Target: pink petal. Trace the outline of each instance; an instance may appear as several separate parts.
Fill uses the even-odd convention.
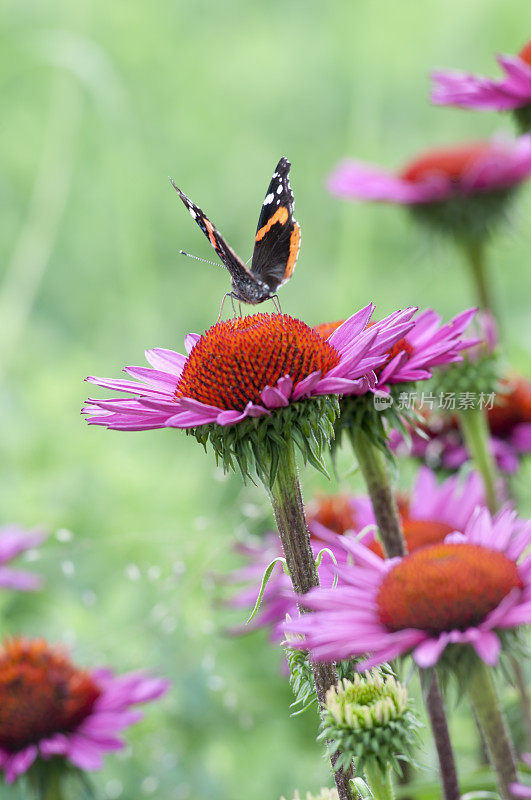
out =
[[[477,654],[484,662],[490,666],[495,666],[498,661],[501,649],[501,644],[497,635],[491,631],[481,631],[476,639],[471,642]]]
[[[416,663],[422,668],[429,668],[436,664],[449,641],[448,633],[443,633],[437,638],[429,638],[417,646],[413,652],[413,657]]]
[[[146,360],[150,363],[153,368],[165,372],[169,372],[179,378],[187,358],[183,355],[174,351],[161,348],[154,348],[145,351]]]
[[[361,309],[344,322],[332,333],[328,339],[329,343],[339,350],[346,345],[362,332],[366,327],[375,308],[374,303],[369,303],[367,306]]]
[[[74,733],[68,736],[69,743],[68,746],[68,758],[73,764],[83,770],[98,770],[102,768],[103,764],[103,756],[104,749],[97,744],[81,734]]]
[[[188,354],[190,354],[193,348],[197,343],[201,337],[199,334],[189,333],[185,338],[185,348]]]

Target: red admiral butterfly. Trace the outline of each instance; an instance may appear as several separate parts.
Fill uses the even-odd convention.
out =
[[[232,282],[232,295],[235,299],[251,304],[257,304],[273,297],[279,287],[288,281],[294,269],[300,246],[300,227],[293,217],[294,200],[289,181],[290,162],[285,158],[281,158],[271,179],[261,211],[255,238],[255,244],[250,268],[241,260],[223,238],[200,208],[190,201],[188,197],[171,181],[188,210],[208,239],[231,276]]]

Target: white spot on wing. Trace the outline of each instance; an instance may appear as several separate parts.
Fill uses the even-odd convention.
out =
[[[267,205],[271,203],[272,202],[274,197],[273,193],[271,193],[267,195],[264,201],[263,205]]]
[[[197,216],[196,213],[192,207],[189,207],[189,211],[193,219],[195,220]]]
[[[277,193],[280,194],[282,193],[283,189],[283,187],[281,183],[277,188]]]

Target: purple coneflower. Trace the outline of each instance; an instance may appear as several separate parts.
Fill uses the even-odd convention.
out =
[[[355,565],[340,568],[341,585],[333,589],[314,589],[304,600],[314,613],[291,622],[286,628],[293,633],[303,634],[312,657],[316,660],[368,656],[358,669],[365,669],[409,652],[421,667],[430,667],[437,663],[447,646],[454,644],[470,645],[489,666],[497,663],[501,647],[498,632],[528,624],[531,620],[531,556],[520,558],[531,542],[531,522],[519,521],[513,512],[505,510],[492,519],[486,509],[477,509],[463,533],[451,533],[442,543],[425,546],[404,557],[384,561],[364,545],[354,541],[343,541],[355,558]]]
[[[514,140],[491,139],[428,151],[420,155],[395,174],[357,160],[344,160],[329,177],[328,188],[334,194],[343,198],[396,203],[406,205],[421,205],[437,203],[461,196],[469,197],[480,194],[510,189],[527,178],[531,171],[531,136],[524,135]]]
[[[156,699],[166,692],[169,685],[168,681],[139,672],[117,676],[109,669],[84,670],[76,667],[59,648],[49,646],[43,639],[30,640],[19,638],[5,641],[0,649],[0,768],[8,784],[14,783],[18,777],[28,772],[37,759],[47,760],[58,757],[84,771],[99,770],[102,766],[104,753],[122,749],[124,743],[118,734],[142,718],[143,713],[130,707]]]
[[[477,110],[515,111],[524,130],[529,127],[531,102],[531,39],[517,55],[498,55],[497,60],[505,73],[505,77],[500,80],[493,80],[485,77],[457,71],[437,71],[433,73],[433,87],[431,97],[432,102],[439,105],[450,105]]]
[[[39,546],[46,539],[47,533],[37,530],[27,530],[15,525],[6,525],[0,528],[0,588],[11,589],[22,591],[29,591],[38,589],[42,584],[42,580],[39,576],[27,571],[15,570],[5,565],[21,553]]]
[[[125,371],[139,382],[88,377],[89,381],[103,387],[133,394],[135,399],[113,398],[108,400],[90,399],[85,407],[89,423],[122,430],[140,430],[164,427],[192,428],[213,423],[222,426],[231,426],[247,418],[266,416],[303,398],[335,394],[362,394],[375,385],[376,379],[373,370],[385,362],[387,352],[411,327],[410,319],[415,309],[396,312],[371,328],[366,328],[375,306],[371,303],[351,317],[326,341],[304,323],[287,315],[258,314],[216,323],[201,336],[191,335],[186,340],[188,357],[169,350],[157,349],[145,351],[152,368],[128,367]]]
[[[531,135],[523,135],[514,140],[493,139],[466,143],[451,147],[431,150],[420,155],[395,174],[354,160],[346,160],[337,167],[329,178],[328,187],[333,194],[348,199],[387,202],[406,206],[419,223],[455,240],[464,250],[481,306],[485,308],[493,308],[483,249],[495,226],[506,219],[508,205],[519,187],[531,173]]]
[[[293,588],[300,596],[319,583],[304,513],[295,457],[295,446],[312,465],[324,472],[323,451],[328,448],[338,410],[338,395],[361,395],[376,385],[375,370],[386,361],[388,350],[409,331],[414,308],[396,312],[368,329],[374,307],[372,303],[351,316],[327,341],[304,323],[287,315],[262,313],[216,323],[205,334],[188,338],[188,358],[169,350],[149,350],[146,355],[153,369],[130,368],[126,371],[140,382],[90,378],[91,383],[133,395],[133,399],[89,400],[84,410],[90,423],[123,430],[142,430],[165,427],[187,429],[205,446],[209,442],[226,470],[238,467],[244,477],[256,474],[269,492]],[[325,692],[338,678],[333,664],[319,664],[314,671],[316,690],[321,703]],[[348,776],[335,769],[335,782],[341,800],[351,797]]]
[[[478,338],[463,339],[463,334],[476,313],[476,309],[470,309],[462,312],[445,324],[441,324],[441,318],[433,309],[426,309],[418,314],[411,329],[388,351],[386,361],[377,371],[376,390],[388,392],[390,385],[400,383],[429,379],[432,375],[432,368],[462,360],[461,351],[478,343]],[[341,322],[319,324],[315,328],[324,338],[329,340]]]
[[[412,552],[421,547],[443,541],[447,535],[455,531],[463,532],[476,507],[485,504],[483,485],[479,475],[472,471],[463,482],[455,475],[438,484],[434,473],[426,467],[421,467],[410,495],[399,495],[397,500],[407,551]],[[314,557],[325,547],[332,552],[338,565],[345,565],[350,555],[348,540],[357,539],[366,530],[360,541],[383,558],[383,550],[375,535],[375,520],[369,496],[336,494],[327,496],[319,495],[309,505],[306,513]],[[250,609],[254,606],[265,570],[273,560],[283,555],[278,535],[268,531],[261,541],[237,545],[237,549],[247,560],[248,564],[230,574],[231,583],[243,582],[247,584],[230,600],[232,606]],[[292,592],[290,579],[277,564],[264,590],[259,614],[254,618],[253,627],[271,627],[274,641],[282,638],[286,616],[297,617],[296,598]],[[331,587],[335,575],[335,565],[328,554],[323,554],[319,570],[320,586]],[[250,628],[238,627],[234,632],[241,633]]]

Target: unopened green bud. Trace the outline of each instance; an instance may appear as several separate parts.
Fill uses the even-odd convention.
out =
[[[407,689],[390,674],[384,674],[377,669],[355,674],[352,680],[344,679],[327,691],[321,738],[334,741],[334,750],[341,751],[339,765],[347,767],[354,757],[360,770],[365,764],[374,758],[384,771],[390,762],[396,769],[398,757],[404,758],[417,738],[416,734],[419,724],[409,708]]]

